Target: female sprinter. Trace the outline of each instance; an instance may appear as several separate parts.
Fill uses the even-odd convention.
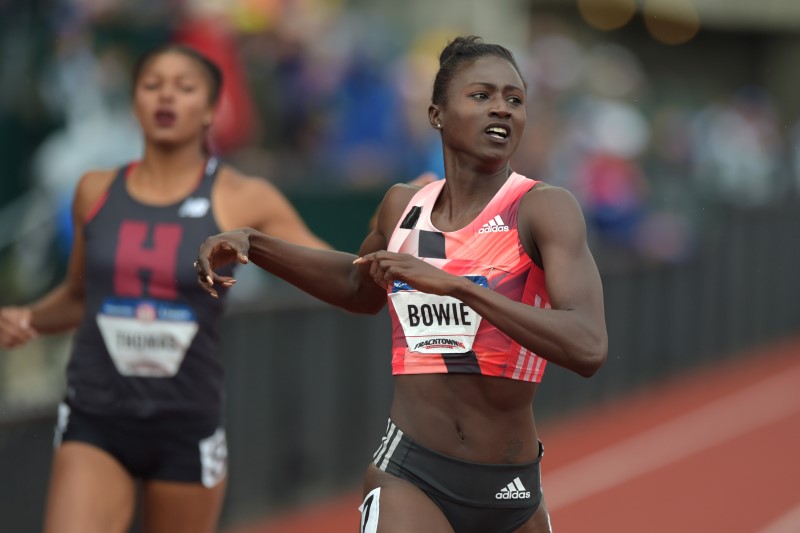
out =
[[[539,481],[542,453],[531,406],[547,361],[589,377],[594,374],[607,358],[607,344],[601,282],[587,243],[584,219],[575,198],[565,190],[528,179],[512,171],[509,164],[526,124],[526,87],[511,52],[501,46],[483,43],[478,37],[460,37],[443,49],[429,109],[430,124],[442,134],[446,179],[418,188],[397,184],[387,193],[379,210],[377,226],[364,241],[360,256],[294,245],[246,228],[211,237],[202,245],[196,267],[200,283],[213,296],[233,278],[213,270],[248,260],[327,302],[355,312],[376,313],[388,300],[393,327],[393,373],[397,379],[386,433],[365,476],[361,532],[458,533],[548,532],[551,528]]]
[[[204,152],[204,140],[222,84],[221,70],[203,56],[189,48],[169,44],[142,57],[134,70],[134,107],[146,141],[142,160],[115,171],[90,171],[80,179],[73,205],[75,237],[66,280],[31,306],[0,309],[0,347],[12,348],[40,333],[53,333],[78,328],[67,370],[67,397],[60,407],[54,459],[45,520],[45,533],[120,533],[128,530],[134,511],[138,479],[141,483],[143,528],[147,533],[209,533],[215,530],[225,490],[226,443],[222,420],[223,371],[218,355],[221,302],[209,298],[197,285],[191,264],[198,246],[208,234],[248,225],[287,241],[314,247],[326,247],[305,226],[283,196],[266,181],[243,176]]]

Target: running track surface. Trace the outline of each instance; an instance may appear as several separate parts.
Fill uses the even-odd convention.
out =
[[[540,436],[547,445],[543,466],[543,485],[555,533],[675,533],[800,533],[800,338],[744,354],[723,366],[705,369],[628,396],[619,402],[540,427]],[[354,533],[358,531],[360,495],[349,492],[331,500],[226,533]]]

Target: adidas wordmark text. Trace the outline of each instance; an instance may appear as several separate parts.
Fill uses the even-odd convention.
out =
[[[496,215],[493,219],[483,225],[478,231],[478,233],[487,233],[506,232],[510,231],[509,227],[503,221],[500,215]]]
[[[515,499],[526,499],[530,498],[530,492],[525,489],[521,482],[520,478],[516,477],[513,481],[499,491],[496,495],[496,499],[506,500]]]

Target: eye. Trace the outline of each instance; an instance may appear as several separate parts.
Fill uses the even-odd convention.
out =
[[[484,100],[488,99],[488,94],[485,92],[479,92],[475,93],[471,93],[470,97],[477,100]]]
[[[512,96],[507,99],[508,101],[509,102],[514,105],[520,105],[522,104],[522,100],[520,97],[516,96]]]
[[[144,80],[140,85],[141,88],[145,90],[153,90],[158,89],[160,85],[160,81],[158,80],[150,79],[152,80]]]
[[[184,86],[180,86],[180,90],[185,93],[191,93],[195,91],[196,87],[193,85],[182,85]]]

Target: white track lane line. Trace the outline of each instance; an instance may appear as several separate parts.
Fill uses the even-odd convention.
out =
[[[767,378],[679,417],[550,472],[543,472],[543,485],[548,507],[551,512],[660,468],[789,416],[800,410],[800,394],[797,387],[800,382],[800,365]]]
[[[800,503],[797,506],[775,520],[759,531],[759,533],[796,533],[800,531]]]

